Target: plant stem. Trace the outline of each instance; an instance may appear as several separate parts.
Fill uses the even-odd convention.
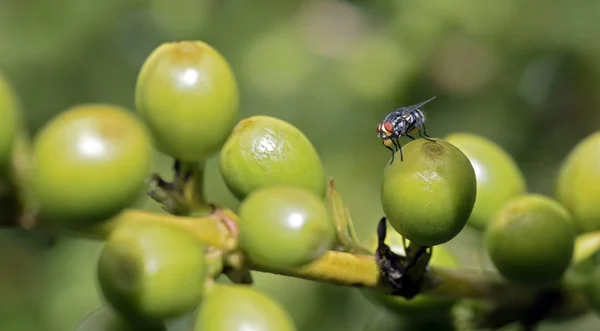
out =
[[[214,208],[206,201],[204,191],[204,185],[205,165],[198,163],[185,163],[181,165],[181,173],[190,175],[186,178],[185,178],[181,184],[181,188],[184,200],[189,210],[189,215],[192,216],[202,217],[210,215]]]
[[[277,269],[255,264],[250,265],[252,270],[311,280],[325,282],[337,285],[376,288],[379,286],[379,274],[377,265],[373,255],[362,255],[333,251],[328,251],[318,260],[302,268],[290,269]]]
[[[460,299],[464,298],[490,300],[498,302],[529,302],[534,300],[537,291],[532,289],[505,282],[495,272],[465,269],[452,269],[430,266],[428,271],[425,275],[425,289],[423,293],[441,297]],[[318,260],[304,267],[292,269],[278,269],[263,265],[250,263],[251,270],[270,273],[339,285],[367,288],[375,290],[385,290],[385,286],[380,282],[378,267],[373,255],[356,254],[334,251],[328,251]],[[93,229],[86,230],[85,234],[94,238],[102,238],[108,235],[115,227],[128,222],[151,222],[166,223],[183,228],[189,231],[201,242],[209,246],[231,250],[235,245],[235,239],[230,230],[217,215],[202,218],[177,216],[166,214],[158,214],[135,210],[127,210],[116,217]],[[574,294],[573,302],[581,307],[581,302],[577,298],[577,294]]]
[[[377,289],[382,288],[379,278],[379,271],[373,255],[359,255],[334,251],[328,251],[320,259],[305,267],[294,269],[276,269],[258,265],[251,265],[253,270],[312,280],[328,282],[332,284]],[[440,283],[425,292],[440,297],[503,300],[521,300],[533,297],[528,291],[502,282],[492,273],[482,273],[478,270],[458,269],[451,269],[431,267],[431,271],[425,275],[430,279],[428,283]]]
[[[504,282],[496,273],[479,270],[461,269],[452,269],[430,266],[425,274],[424,288],[422,294],[447,298],[485,300],[510,306],[526,307],[530,303],[534,302],[540,291]],[[247,265],[251,270],[345,286],[349,286],[386,292],[388,288],[380,281],[378,268],[374,255],[348,253],[330,250],[319,259],[304,267],[291,269],[279,269],[250,262]],[[204,217],[187,217],[168,214],[158,214],[136,210],[126,210],[120,214],[94,228],[83,231],[70,231],[75,234],[98,239],[106,238],[114,228],[123,224],[143,222],[169,224],[187,230],[203,244],[230,252],[235,251],[237,239],[235,231],[227,222],[227,218],[235,222],[233,211],[226,210]],[[581,292],[566,285],[559,288],[565,292],[566,298],[558,310],[558,314],[568,315],[580,313],[587,308]]]

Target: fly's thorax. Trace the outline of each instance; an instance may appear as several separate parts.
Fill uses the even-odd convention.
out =
[[[397,134],[400,136],[406,135],[412,128],[413,124],[412,117],[406,115],[402,115],[398,120],[396,127]]]

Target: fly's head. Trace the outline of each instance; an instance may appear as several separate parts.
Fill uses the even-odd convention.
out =
[[[384,122],[377,124],[377,133],[379,137],[383,140],[384,145],[388,147],[392,145],[392,141],[391,139],[394,133],[394,127],[392,123],[388,121],[384,121]]]

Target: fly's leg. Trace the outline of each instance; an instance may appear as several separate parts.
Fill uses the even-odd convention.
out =
[[[390,162],[391,165],[394,160],[395,153],[393,149],[390,147],[386,145],[385,144],[383,140],[382,139],[382,144],[388,149],[392,152],[392,158]]]
[[[403,160],[402,147],[399,141],[400,136],[396,136],[394,141],[394,138],[392,138],[392,140],[394,143],[397,149],[400,153],[401,159],[401,163]]]
[[[397,139],[391,138],[393,143],[394,143],[394,145],[396,149],[397,152],[400,148],[401,148],[397,137],[395,138]]]
[[[428,136],[426,132],[425,124],[423,124],[422,127],[418,127],[418,132],[420,137],[432,142],[436,142],[435,140],[431,139],[432,138]]]
[[[399,149],[401,159],[401,163],[403,161],[403,157],[402,148],[401,145]]]
[[[427,131],[425,123],[422,124],[422,130],[420,126],[418,130],[419,132],[419,134],[421,137],[433,142],[435,142],[436,141],[432,139],[428,139],[428,138],[432,138],[427,134]]]
[[[406,134],[406,136],[413,140],[415,140],[415,138],[408,134]]]

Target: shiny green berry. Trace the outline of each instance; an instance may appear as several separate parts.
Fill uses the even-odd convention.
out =
[[[77,327],[75,331],[167,331],[166,325],[162,322],[152,321],[154,322],[144,321],[131,321],[124,318],[114,311],[109,307],[104,306],[95,310],[87,316],[84,319]]]
[[[312,192],[303,188],[288,186],[271,186],[255,191],[240,205],[239,216],[240,245],[252,262],[275,268],[293,268],[305,265],[319,258],[328,250],[332,248],[336,241],[335,229],[327,208],[323,200]]]
[[[586,296],[588,302],[590,306],[596,313],[600,314],[600,265],[596,265],[596,266],[593,270],[588,277],[587,284],[584,292]]]
[[[360,291],[367,299],[375,304],[384,308],[395,314],[407,317],[412,320],[421,319],[428,319],[446,313],[455,300],[438,298],[425,294],[421,294],[410,300],[408,300],[400,296],[393,296],[371,290],[363,289]],[[458,258],[447,246],[442,244],[434,247],[430,265],[448,268],[456,268],[460,266],[460,262]],[[392,229],[388,229],[385,243],[391,248],[393,252],[399,255],[405,255],[402,236]],[[374,254],[377,246],[377,236],[375,235],[370,238],[368,245]]]
[[[97,270],[97,275],[102,295],[109,304],[122,315],[134,318],[150,320],[160,320],[178,317],[194,309],[200,303],[203,293],[207,270],[203,247],[189,234],[178,228],[160,224],[147,223],[126,225],[116,229],[109,237],[100,254]]]
[[[510,198],[526,193],[527,188],[524,176],[512,157],[494,142],[481,136],[467,133],[454,133],[445,137],[445,140],[459,148],[470,160],[475,172],[477,183],[477,194],[472,213],[467,224],[475,228],[484,229],[490,221]]]
[[[236,79],[227,61],[216,49],[201,41],[180,41],[161,44],[151,53],[143,65],[138,76],[135,94],[136,109],[139,115],[147,125],[152,135],[155,146],[164,153],[183,162],[201,162],[217,153],[229,135],[237,120],[239,99]]]
[[[571,216],[565,208],[557,202],[550,198],[539,194],[526,194],[509,200],[488,226],[485,235],[485,247],[493,263],[499,272],[510,281],[526,285],[543,286],[554,283],[560,280],[572,261],[576,236],[575,225]]]
[[[280,304],[261,292],[251,287],[242,285],[219,285],[210,290],[197,311],[194,331],[240,331],[244,330],[261,331],[296,331],[295,325],[290,315]]]
[[[276,118],[265,116],[253,116],[239,122],[228,139],[220,153],[219,162],[221,174],[227,186],[238,199],[242,200],[252,192],[260,188],[275,185],[286,185],[306,188],[320,197],[324,197],[326,190],[326,177],[320,157],[312,144],[302,132],[291,124]]]
[[[600,230],[600,166],[600,131],[589,136],[578,143],[566,157],[560,169],[557,180],[555,194],[556,199],[566,207],[572,215],[578,230],[580,233]]]
[[[418,139],[410,142],[402,147],[403,161],[397,152],[393,162],[385,167],[381,189],[381,200],[383,209],[389,223],[396,231],[409,240],[419,245],[432,246],[444,243],[452,239],[464,228],[473,208],[476,197],[476,176],[469,159],[455,146],[441,139],[434,138],[435,143],[424,139]]]
[[[66,227],[84,226],[107,219],[133,203],[143,192],[151,164],[151,146],[149,136],[142,123],[128,110],[120,106],[103,104],[86,104],[70,108],[56,116],[44,126],[35,138],[33,148],[32,190],[41,210],[42,219],[50,223]]]
[[[21,121],[20,116],[22,110],[20,101],[17,96],[12,86],[4,75],[0,71],[0,178],[2,178],[4,173],[8,170],[12,155],[13,146],[15,142]]]

